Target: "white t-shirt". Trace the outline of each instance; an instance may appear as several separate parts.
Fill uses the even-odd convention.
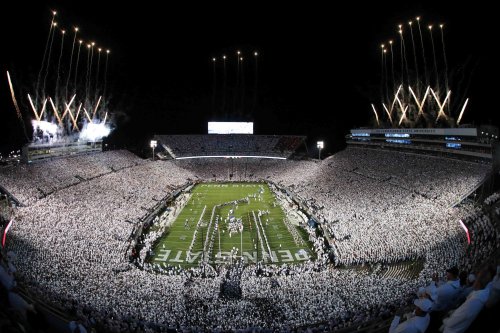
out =
[[[425,332],[430,322],[430,317],[427,313],[424,317],[418,316],[414,316],[402,323],[399,323],[400,317],[396,315],[390,327],[389,333],[421,333]]]

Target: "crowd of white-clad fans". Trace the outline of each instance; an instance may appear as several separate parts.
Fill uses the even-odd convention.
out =
[[[487,205],[491,205],[497,202],[500,198],[500,192],[496,192],[486,198],[484,201],[484,204]]]
[[[84,180],[92,179],[101,175],[125,168],[145,162],[128,151],[111,151],[104,154],[99,154],[81,155],[69,158],[63,158],[42,163],[26,164],[4,167],[0,168],[0,185],[9,191],[15,192],[15,197],[24,204],[27,205],[34,203],[39,199],[47,195],[63,188],[75,185]]]
[[[127,152],[119,151],[61,159],[25,166],[0,169],[0,184],[26,206],[17,208],[6,248],[17,256],[10,263],[12,267],[0,266],[0,280],[6,289],[15,293],[17,283],[34,295],[75,314],[86,327],[95,327],[108,332],[134,331],[145,332],[175,328],[181,330],[221,330],[262,328],[292,330],[316,324],[316,330],[330,330],[390,315],[413,299],[418,288],[428,286],[435,272],[444,273],[446,268],[456,265],[468,273],[476,270],[476,264],[498,249],[499,235],[488,216],[475,204],[451,206],[476,187],[489,170],[487,166],[460,161],[387,152],[350,148],[322,162],[302,161],[228,160],[144,161]],[[332,247],[329,264],[319,240],[315,246],[320,255],[318,260],[298,265],[217,267],[218,273],[208,278],[201,277],[200,267],[190,271],[171,266],[167,274],[157,274],[138,268],[129,262],[127,251],[131,237],[144,216],[164,197],[187,182],[195,180],[267,180],[288,191],[295,199],[303,202],[318,220],[326,238]],[[403,261],[423,261],[423,269],[412,276],[388,276],[369,268],[380,263],[388,265]],[[241,290],[241,297],[221,297],[223,283],[233,279]],[[472,243],[467,248],[467,237],[459,222],[461,219],[472,235]],[[492,290],[498,289],[498,281],[489,285]]]
[[[218,135],[211,134],[207,135],[172,135],[156,136],[161,146],[160,149],[164,147],[168,154],[175,158],[194,156],[222,156],[226,155],[233,156],[270,156],[287,158],[303,143],[305,138],[300,136],[256,135],[247,135],[243,134],[231,135]]]

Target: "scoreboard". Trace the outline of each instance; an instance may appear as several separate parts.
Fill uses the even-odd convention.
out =
[[[208,134],[253,134],[253,122],[208,122]]]

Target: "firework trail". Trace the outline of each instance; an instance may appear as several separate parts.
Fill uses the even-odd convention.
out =
[[[225,114],[226,94],[227,84],[227,79],[226,60],[226,55],[223,55],[223,93],[222,110],[222,114],[226,115]]]
[[[46,68],[43,82],[43,86],[42,90],[45,96],[46,80],[48,75],[50,64],[51,53],[53,44],[54,37],[57,24],[57,22],[54,22],[53,25],[52,33],[49,50],[47,60],[47,64]]]
[[[106,58],[105,67],[104,84],[104,88],[103,93],[105,99],[106,97],[107,79],[108,64],[108,60],[110,51],[109,49],[107,50],[106,51]]]
[[[394,57],[393,46],[393,42],[391,39],[389,42],[390,46],[391,58],[391,65],[392,83],[393,83],[392,86],[393,90],[395,90],[396,84],[394,70]]]
[[[433,26],[431,25],[428,26],[431,40],[433,56],[434,68],[434,70],[436,78],[436,87],[438,91],[440,90],[439,83],[439,77],[437,63],[435,48],[435,47],[432,30]]]
[[[68,88],[71,75],[72,71],[72,67],[73,57],[76,39],[78,30],[79,30],[78,27],[75,27],[74,30],[75,31],[72,46],[70,60],[69,68],[66,82],[65,89],[65,98],[67,98]]]
[[[86,93],[85,94],[85,103],[87,102],[89,91],[89,73],[90,55],[90,49],[91,45],[89,44],[87,44],[87,51],[88,49],[87,58],[87,67],[86,72],[85,89]]]
[[[371,104],[373,112],[374,112],[376,118],[377,126],[380,126],[378,115],[376,111],[375,106],[372,104]]]
[[[98,55],[97,68],[96,77],[95,92],[97,95],[98,91],[99,76],[100,68],[100,60],[102,48],[98,48]]]
[[[416,76],[416,80],[418,86],[419,83],[419,72],[417,58],[416,49],[413,31],[412,26],[412,21],[409,22],[410,27],[410,31],[412,43],[412,47],[414,59],[415,70]]]
[[[95,43],[93,41],[91,44],[90,58],[89,73],[88,86],[87,90],[89,91],[90,94],[90,90],[92,81],[92,70],[93,56],[93,52]]]
[[[15,95],[12,83],[9,72],[8,71],[6,72],[11,94],[12,99],[17,115],[23,129],[24,134],[27,141],[29,141],[29,140],[24,123],[20,109],[16,98]]]
[[[257,101],[258,82],[258,52],[255,51],[254,53],[255,59],[255,69],[254,88],[254,95],[252,111],[254,111],[256,107]]]
[[[65,30],[62,30],[61,33],[62,33],[61,38],[61,45],[59,57],[58,61],[56,83],[55,93],[56,99],[56,103],[58,102],[59,88],[60,74],[61,60],[63,52],[64,44]]]
[[[241,103],[240,114],[244,114],[245,102],[245,94],[246,90],[245,87],[246,83],[245,80],[245,67],[243,61],[244,60],[243,57],[240,57],[241,75],[241,79],[242,83],[241,88]]]
[[[385,72],[385,83],[386,99],[388,102],[389,98],[389,88],[388,84],[389,78],[388,74],[387,57],[387,51],[385,48],[383,51],[383,56]]]
[[[79,44],[78,48],[77,57],[75,68],[74,82],[73,89],[74,93],[76,90],[77,81],[78,73],[78,68],[80,56],[81,47],[83,42],[83,40],[79,40]]]
[[[447,92],[449,90],[448,79],[448,65],[447,61],[445,45],[443,29],[444,24],[440,24],[441,37],[443,53],[443,57],[445,66],[445,86]]]
[[[422,55],[424,66],[424,73],[426,85],[427,87],[429,84],[429,79],[427,71],[427,63],[425,53],[424,43],[423,39],[423,35],[421,30],[420,21],[420,17],[416,17],[417,21],[420,38],[421,43]]]
[[[470,98],[467,98],[460,113],[456,124],[459,125],[460,122],[462,118],[464,112],[468,103],[469,99]]]
[[[55,28],[54,23],[55,16],[57,13],[56,11],[52,11],[53,15],[50,25],[49,34],[48,34],[43,56],[42,61],[39,72],[37,77],[37,81],[35,90],[36,96],[36,102],[38,99],[38,94],[41,77],[41,75],[44,65],[47,53],[49,43],[53,28],[54,29]]]
[[[214,116],[215,111],[216,93],[216,57],[212,58],[213,70],[213,74],[212,91],[212,113]]]
[[[410,84],[410,76],[408,64],[406,52],[406,47],[403,33],[402,26],[400,26],[400,31],[402,46],[404,58],[404,62],[407,76],[408,87]]]
[[[381,64],[380,87],[380,99],[383,100],[384,100],[384,94],[383,90],[384,84],[384,72],[385,74],[384,65],[384,44],[381,44]]]
[[[238,95],[239,91],[240,83],[239,85],[240,75],[240,56],[241,52],[239,51],[237,51],[237,64],[236,81],[236,85],[234,90],[233,103],[233,111],[235,114],[237,107]]]

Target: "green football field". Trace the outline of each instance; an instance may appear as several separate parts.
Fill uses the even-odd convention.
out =
[[[286,225],[284,221],[286,215],[270,189],[267,183],[201,183],[192,188],[189,200],[152,249],[154,254],[147,259],[151,263],[161,264],[180,265],[186,267],[197,266],[202,260],[211,264],[229,263],[243,256],[243,260],[248,263],[254,263],[258,261],[275,264],[301,262],[309,259],[313,254],[306,241],[303,230],[291,224]]]

